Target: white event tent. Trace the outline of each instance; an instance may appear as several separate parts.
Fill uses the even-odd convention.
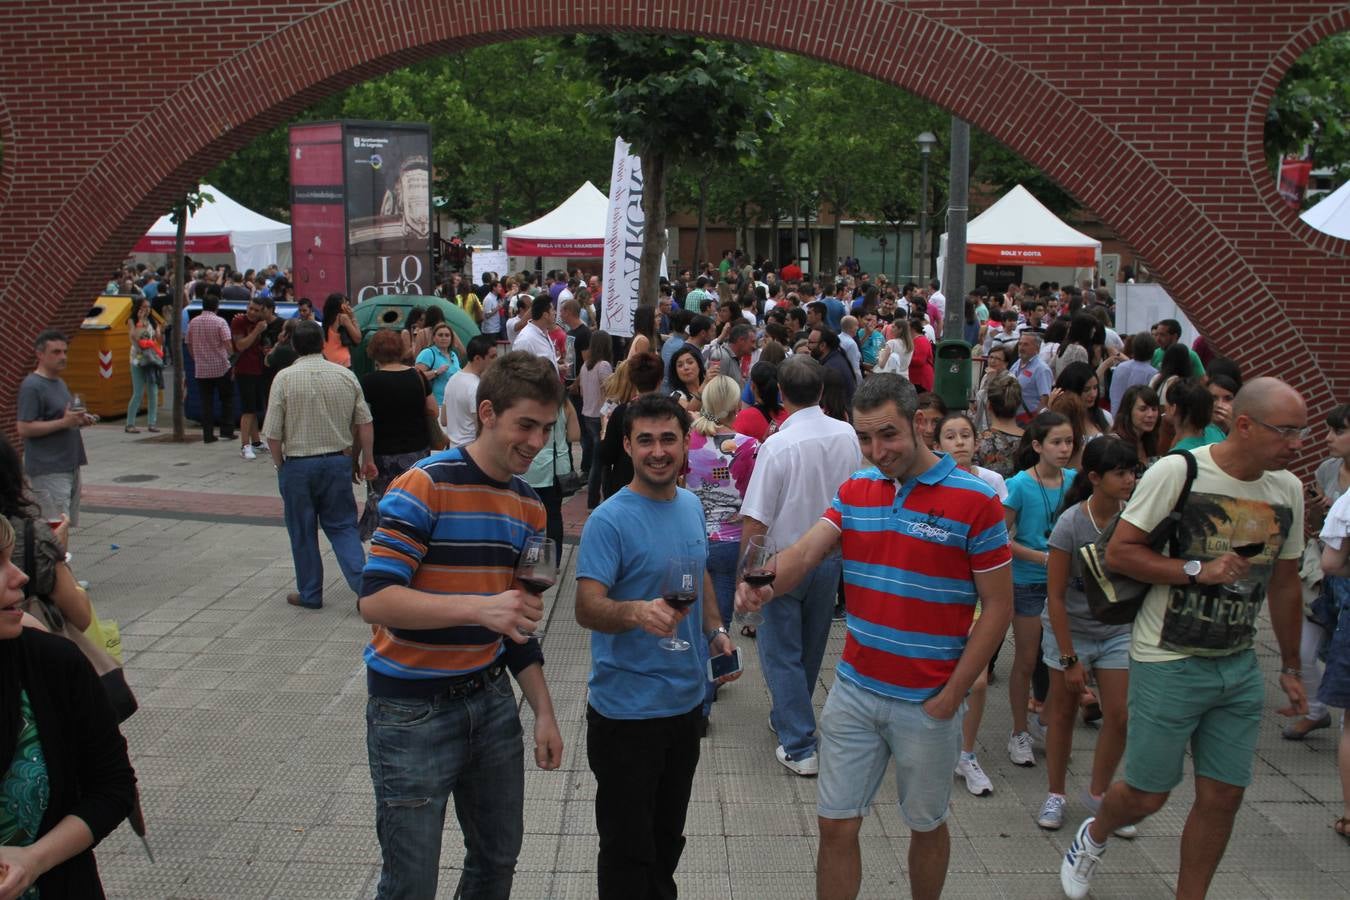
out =
[[[1319,231],[1341,239],[1350,240],[1350,180],[1337,189],[1311,208],[1301,214],[1300,218],[1308,225]]]
[[[211,257],[233,257],[233,267],[240,271],[256,270],[275,263],[287,269],[291,261],[291,229],[288,224],[270,219],[238,203],[213,186],[202,183],[199,189],[215,198],[188,216],[184,251],[195,259],[210,263],[216,261]],[[155,222],[133,249],[136,254],[173,254],[175,250],[177,226],[167,214]]]
[[[967,225],[967,265],[1025,266],[1023,280],[1034,282],[1041,280],[1068,280],[1053,277],[1038,270],[1053,269],[1088,270],[1101,267],[1101,242],[1070,227],[1044,206],[1023,186],[1017,185]],[[943,272],[948,235],[941,236],[938,272]]]
[[[607,196],[588,180],[559,206],[538,219],[505,232],[507,255],[514,257],[578,258],[602,258],[604,250],[605,221],[609,202]]]

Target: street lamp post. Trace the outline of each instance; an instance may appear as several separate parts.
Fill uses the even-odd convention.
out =
[[[928,213],[928,167],[929,157],[938,139],[932,132],[924,131],[914,140],[918,144],[921,157],[921,199],[919,239],[920,251],[918,269],[919,282],[923,285],[926,269]]]
[[[886,269],[886,255],[888,242],[887,237],[883,236],[879,238],[878,244],[879,244],[881,251],[881,261],[880,270],[884,273]]]

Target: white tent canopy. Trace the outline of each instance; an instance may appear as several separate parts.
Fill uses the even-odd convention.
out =
[[[603,256],[605,223],[609,202],[607,196],[588,180],[559,206],[540,218],[505,232],[506,250],[510,256],[559,258],[599,258]]]
[[[1301,214],[1300,218],[1311,227],[1331,236],[1350,241],[1350,180],[1312,207]]]
[[[189,215],[186,230],[185,252],[197,258],[222,254],[233,254],[237,270],[259,269],[274,263],[288,267],[291,256],[291,229],[288,224],[270,219],[238,203],[213,186],[203,183],[199,189],[215,199]],[[133,252],[155,254],[175,252],[177,226],[167,214],[158,219],[135,247]]]
[[[1100,266],[1101,242],[1070,227],[1051,212],[1021,185],[1017,185],[967,225],[967,264],[1049,267],[1092,268]],[[941,239],[941,255],[945,257],[947,236],[944,232]]]

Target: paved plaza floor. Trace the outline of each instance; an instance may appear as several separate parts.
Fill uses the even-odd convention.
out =
[[[314,613],[284,603],[294,579],[272,469],[266,457],[248,463],[230,442],[175,444],[123,432],[120,421],[88,429],[84,509],[71,545],[77,577],[88,580],[99,615],[120,622],[128,674],[142,708],[124,727],[140,782],[154,863],[125,824],[96,851],[106,890],[115,898],[365,898],[373,895],[380,862],[364,738],[365,685],[361,651],[369,634],[326,546],[326,608]],[[724,691],[702,752],[688,817],[688,842],[677,876],[682,898],[788,900],[815,896],[815,783],[790,774],[773,759],[775,741],[767,726],[768,698],[752,642],[739,637],[748,673]],[[1228,899],[1345,897],[1350,890],[1350,847],[1329,828],[1339,811],[1334,731],[1320,731],[1302,745],[1280,740],[1273,640],[1267,624],[1260,635],[1269,711],[1261,728],[1256,775],[1211,896]],[[532,900],[595,896],[594,781],[585,764],[584,727],[588,640],[573,618],[573,586],[567,579],[547,602],[546,671],[566,745],[561,771],[526,770],[525,838],[513,896]],[[1045,833],[1033,822],[1045,792],[1044,768],[1017,769],[1003,751],[1009,725],[1006,676],[1013,653],[1004,647],[981,735],[980,758],[996,787],[992,797],[972,798],[958,782],[953,795],[951,864],[945,896],[955,898],[1058,898],[1058,859],[1085,811],[1071,800],[1064,831]],[[1094,886],[1097,898],[1171,897],[1178,864],[1178,837],[1194,793],[1186,782],[1163,812],[1142,824],[1136,841],[1113,840]],[[908,897],[906,859],[909,837],[896,812],[889,778],[863,829],[864,897]],[[453,896],[462,858],[461,836],[452,816],[445,826],[440,895]],[[1084,787],[1095,730],[1078,725],[1068,783],[1071,799]],[[835,624],[815,700],[823,704],[843,643],[843,624]],[[585,514],[571,506],[571,528]]]

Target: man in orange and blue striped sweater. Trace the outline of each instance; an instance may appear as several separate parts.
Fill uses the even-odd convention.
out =
[[[552,365],[527,353],[514,352],[498,358],[482,375],[477,394],[479,433],[472,443],[424,459],[393,482],[380,503],[380,522],[364,572],[359,609],[375,633],[364,654],[368,669],[367,743],[383,862],[379,898],[424,898],[436,895],[441,837],[448,800],[453,795],[466,846],[460,897],[508,899],[523,832],[523,738],[514,693],[505,673],[509,668],[534,712],[535,763],[544,770],[559,767],[563,745],[542,670],[543,654],[532,634],[543,613],[542,599],[519,588],[513,570],[527,538],[545,531],[545,511],[537,495],[520,476],[550,439],[563,391]]]

